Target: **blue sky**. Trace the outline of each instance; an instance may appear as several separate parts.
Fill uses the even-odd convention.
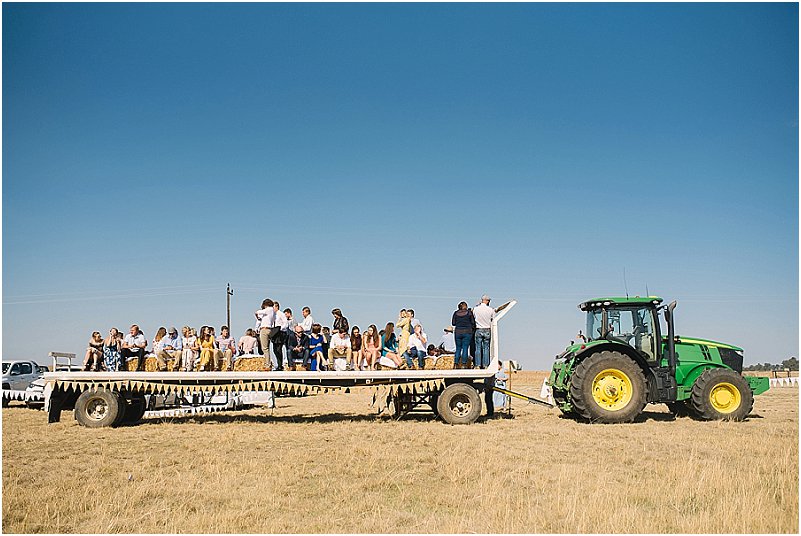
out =
[[[798,9],[796,4],[524,4],[286,5],[250,4],[3,4],[3,359],[33,358],[45,363],[47,351],[84,351],[90,332],[139,323],[150,337],[157,327],[225,323],[225,283],[234,286],[232,322],[236,336],[252,324],[252,313],[267,295],[298,311],[305,304],[329,326],[333,306],[362,327],[394,320],[400,307],[414,307],[430,335],[437,339],[458,302],[489,293],[497,304],[516,297],[520,305],[502,321],[501,351],[527,368],[546,368],[584,323],[576,304],[595,295],[651,293],[678,300],[677,332],[743,345],[747,362],[780,361],[798,352]]]

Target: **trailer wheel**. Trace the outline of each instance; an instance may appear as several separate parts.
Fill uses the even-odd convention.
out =
[[[482,407],[481,399],[475,388],[470,385],[463,383],[455,383],[445,388],[440,394],[437,401],[437,411],[444,421],[450,424],[470,424],[476,421],[480,415]]]
[[[640,367],[629,357],[619,352],[604,351],[592,355],[583,360],[576,368],[570,380],[570,394],[575,412],[591,422],[608,423],[632,422],[642,411],[646,403],[646,379]]]
[[[725,420],[742,421],[752,411],[754,400],[753,393],[745,379],[738,373],[730,369],[718,368],[705,370],[693,385],[691,398],[693,410],[702,420]]]
[[[109,426],[114,426],[124,410],[123,402],[121,398],[117,393],[100,388],[96,391],[88,390],[82,393],[77,399],[74,412],[75,418],[80,424],[87,427],[94,428]]]
[[[441,393],[434,393],[429,396],[428,406],[429,405],[435,417],[439,417],[440,416],[438,408],[438,400]]]
[[[142,418],[147,409],[147,405],[145,397],[143,394],[135,394],[128,400],[126,400],[125,410],[121,422],[125,424],[133,424],[139,422]]]

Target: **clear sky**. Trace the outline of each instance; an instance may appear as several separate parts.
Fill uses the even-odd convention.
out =
[[[415,308],[430,337],[438,338],[459,300],[474,304],[485,291],[496,306],[513,297],[521,302],[501,323],[501,351],[527,368],[546,368],[585,323],[576,304],[592,296],[651,293],[678,300],[677,333],[743,345],[747,362],[780,361],[798,353],[798,6],[786,4],[581,4],[433,5],[3,4],[3,360],[33,358],[45,363],[48,351],[84,352],[91,331],[141,324],[150,340],[157,327],[225,323],[225,283],[233,285],[232,325],[236,336],[249,326],[262,299],[268,296],[297,311],[306,304],[328,326],[335,306],[360,327],[394,320],[402,306]]]

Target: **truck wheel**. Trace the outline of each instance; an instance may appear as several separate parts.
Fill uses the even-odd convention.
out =
[[[74,412],[75,418],[80,424],[91,428],[95,428],[116,425],[120,412],[124,410],[123,401],[117,393],[103,389],[99,389],[95,391],[88,390],[81,393],[76,402]]]
[[[120,422],[126,424],[131,424],[139,422],[142,418],[147,408],[145,396],[141,394],[135,394],[128,400],[126,402],[124,414]]]
[[[746,380],[738,373],[730,369],[718,368],[705,370],[693,385],[691,399],[693,409],[699,418],[706,420],[727,420],[742,421],[752,410],[754,401],[753,394]]]
[[[438,397],[437,404],[437,411],[444,421],[450,424],[470,424],[476,421],[480,415],[482,407],[481,399],[476,389],[470,385],[463,383],[455,383],[445,388]]]
[[[646,403],[646,379],[640,367],[629,357],[619,352],[603,351],[590,356],[577,365],[570,381],[570,393],[574,410],[582,417],[592,422],[607,423],[631,422],[641,413]]]

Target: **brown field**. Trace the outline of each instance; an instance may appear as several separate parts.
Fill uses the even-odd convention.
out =
[[[627,425],[588,425],[561,418],[558,411],[514,401],[514,418],[483,419],[471,426],[453,427],[421,416],[397,422],[373,413],[367,393],[335,394],[280,400],[278,409],[166,419],[147,419],[138,426],[113,429],[85,429],[64,412],[62,422],[47,426],[45,414],[16,404],[2,411],[3,456],[3,532],[269,533],[340,532],[438,533],[442,532],[679,533],[798,533],[798,389],[777,388],[757,398],[753,416],[743,423],[674,421],[663,405],[649,406],[641,422]],[[514,375],[512,388],[537,395],[544,373],[524,372]]]

